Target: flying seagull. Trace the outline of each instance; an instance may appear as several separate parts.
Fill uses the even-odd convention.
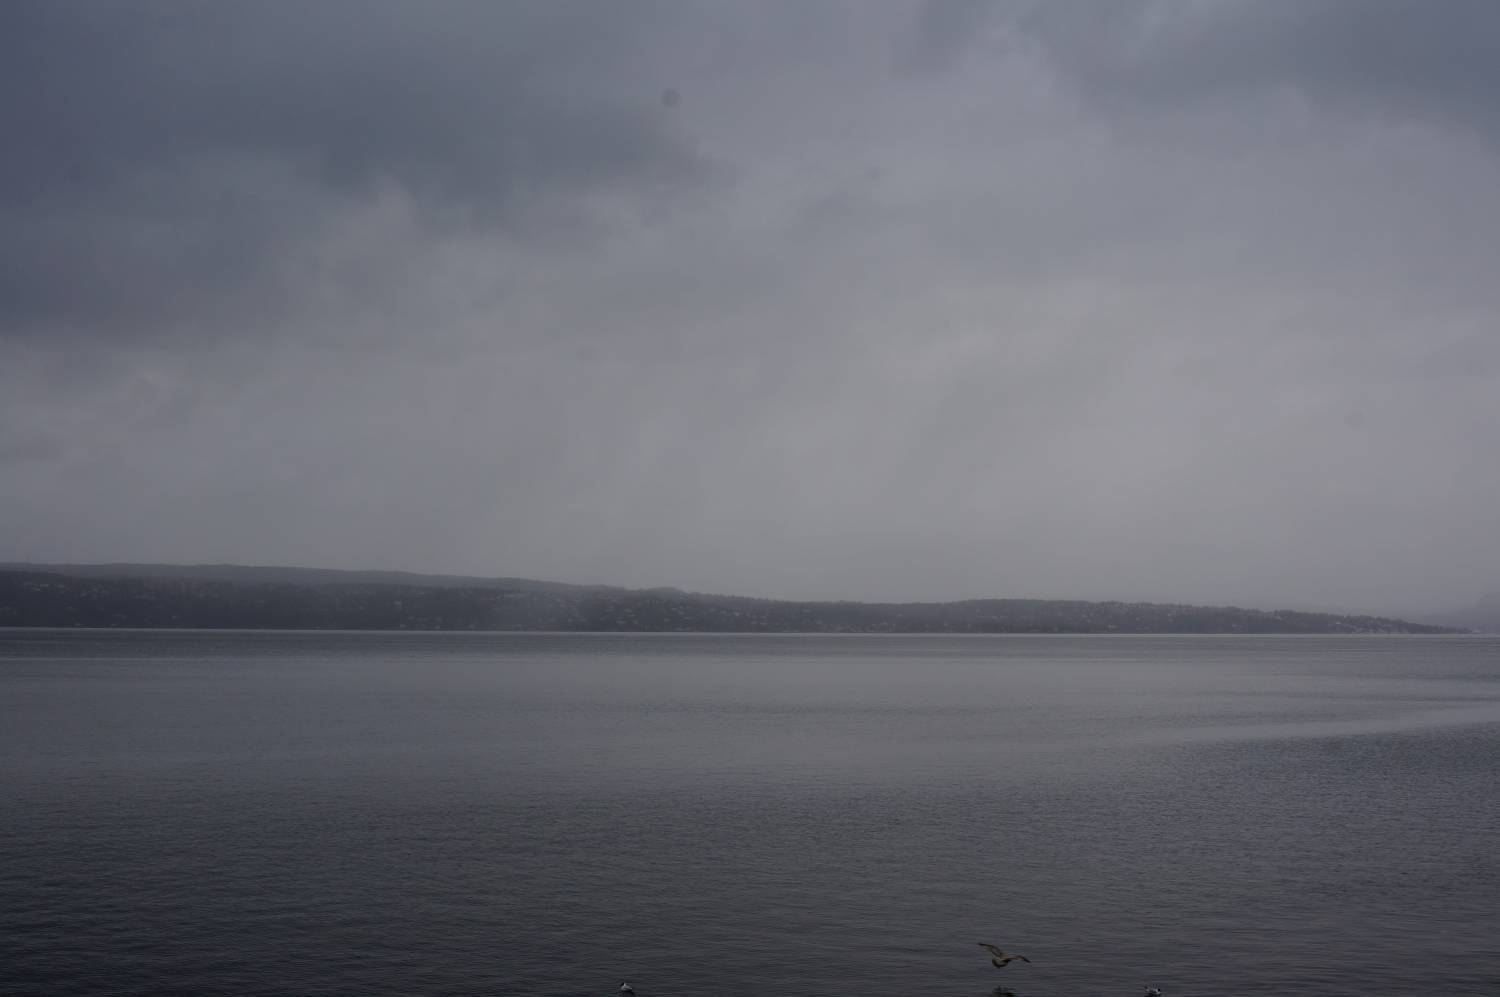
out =
[[[623,995],[631,995],[631,997],[635,994],[634,990],[627,982],[622,982],[617,992]]]
[[[1148,985],[1143,985],[1144,993],[1143,997],[1162,997],[1162,991],[1158,988]]]
[[[986,949],[993,957],[991,961],[996,968],[1003,968],[1010,962],[1017,959],[1029,963],[1029,959],[1023,955],[1005,952],[996,946],[986,943],[978,943],[979,947]]]

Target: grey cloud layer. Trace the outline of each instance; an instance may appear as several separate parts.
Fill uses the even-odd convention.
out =
[[[427,222],[559,238],[558,226],[588,223],[577,202],[586,195],[619,191],[642,196],[701,180],[710,168],[672,128],[648,82],[632,71],[631,39],[648,29],[654,10],[643,4],[627,13],[613,5],[437,5],[427,11],[398,3],[225,5],[21,3],[0,9],[0,113],[16,140],[0,166],[0,206],[6,222],[0,334],[106,325],[141,330],[178,320],[209,324],[228,298],[238,311],[289,293],[313,260],[284,261],[321,236],[330,216],[393,186],[414,200]]]
[[[624,4],[9,5],[0,9],[5,122],[28,140],[0,169],[0,558],[269,561],[525,575],[793,596],[936,598],[993,595],[1171,598],[1400,610],[1459,602],[1492,585],[1500,545],[1497,292],[1489,271],[1500,234],[1485,7],[1466,4],[998,3]]]
[[[1094,97],[1112,103],[1122,101],[1190,105],[1268,92],[1297,92],[1316,102],[1337,102],[1355,110],[1397,117],[1439,117],[1474,128],[1493,141],[1500,138],[1500,10],[1484,0],[1454,0],[1434,9],[1402,0],[1313,0],[1307,3],[1267,3],[1233,0],[1197,4],[1163,3],[1158,0],[1102,5],[1080,0],[1039,4],[1024,19],[1027,28]]]

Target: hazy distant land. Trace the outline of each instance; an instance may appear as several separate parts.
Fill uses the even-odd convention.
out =
[[[0,565],[0,626],[58,627],[558,631],[603,632],[1008,633],[1444,633],[1454,628],[1372,616],[1167,604],[1026,599],[984,599],[942,603],[795,602],[656,589],[638,590],[518,579],[273,567],[143,565],[9,565]]]

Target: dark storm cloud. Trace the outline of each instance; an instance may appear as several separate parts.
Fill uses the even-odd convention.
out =
[[[632,59],[633,45],[651,36],[653,18],[668,16],[650,5],[520,4],[350,2],[193,5],[162,3],[103,5],[41,0],[0,5],[0,118],[9,137],[1,163],[0,336],[51,330],[137,332],[179,322],[210,330],[246,313],[274,321],[264,310],[317,277],[313,260],[298,257],[332,219],[391,188],[415,204],[424,225],[566,239],[570,227],[586,235],[597,221],[578,207],[581,195],[622,195],[646,200],[702,179],[709,172],[657,101],[660,88]]]
[[[1078,0],[1038,3],[1017,21],[1023,32],[1040,40],[1060,68],[1093,98],[1109,106],[1154,105],[1189,107],[1263,94],[1295,94],[1353,112],[1401,118],[1434,118],[1471,128],[1492,142],[1500,142],[1500,6],[1485,0],[1447,0],[1437,5],[1401,0],[1309,0],[1303,3],[1230,0],[1191,4],[1147,0],[1102,4]]]

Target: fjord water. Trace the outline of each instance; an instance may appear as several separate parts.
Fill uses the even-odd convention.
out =
[[[608,995],[627,979],[642,997],[756,994],[987,997],[999,981],[1025,995],[1138,995],[1144,982],[1176,994],[1487,994],[1500,982],[1500,639],[1485,637],[974,637],[263,633],[0,631],[0,995]],[[1034,961],[993,970],[979,941],[1025,953]]]

